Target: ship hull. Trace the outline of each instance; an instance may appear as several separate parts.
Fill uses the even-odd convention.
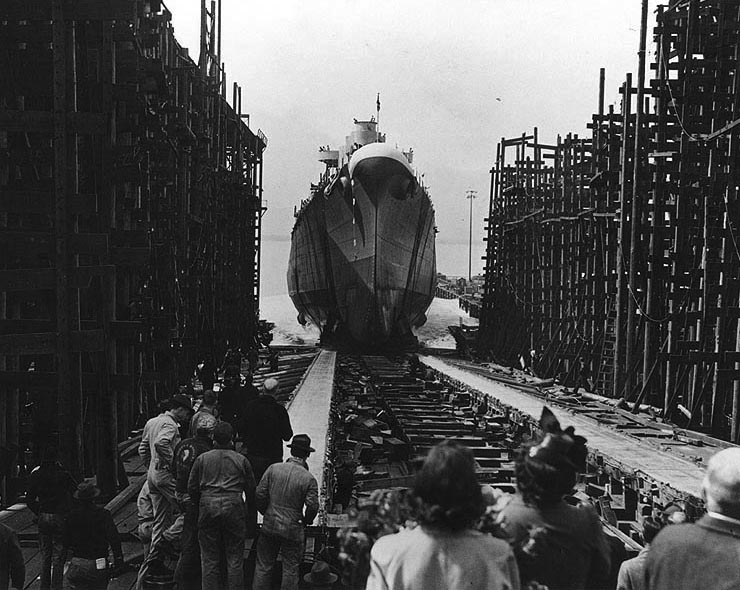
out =
[[[293,231],[288,276],[289,293],[301,317],[321,327],[322,339],[341,338],[368,345],[403,344],[413,340],[412,328],[424,324],[425,313],[433,298],[436,284],[435,233],[434,210],[424,188],[419,187],[410,168],[400,153],[382,144],[370,144],[355,153],[349,166],[344,166],[334,181],[305,205],[298,217]]]

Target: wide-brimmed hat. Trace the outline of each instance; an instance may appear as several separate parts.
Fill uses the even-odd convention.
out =
[[[95,498],[101,494],[100,490],[95,484],[92,480],[87,480],[82,482],[78,485],[76,490],[73,494],[73,498],[80,500],[90,500]]]
[[[312,585],[320,586],[333,584],[338,579],[338,575],[331,572],[329,565],[322,561],[315,561],[310,572],[304,576],[304,581]]]
[[[311,441],[310,437],[306,434],[296,434],[293,438],[290,444],[287,445],[289,448],[306,452],[313,452],[316,450],[311,447]]]
[[[176,407],[181,407],[192,411],[192,404],[191,399],[187,396],[183,394],[175,394],[172,398],[172,404],[173,408]]]

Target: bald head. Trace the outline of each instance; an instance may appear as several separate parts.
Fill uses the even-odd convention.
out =
[[[727,448],[712,456],[708,463],[707,471],[703,483],[703,489],[706,499],[708,510],[720,513],[733,518],[740,518],[740,448]]]

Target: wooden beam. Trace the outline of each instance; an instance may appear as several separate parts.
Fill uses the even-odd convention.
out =
[[[0,115],[0,130],[11,132],[24,132],[47,133],[51,134],[54,130],[54,117],[52,111],[1,110]],[[104,113],[70,112],[66,114],[66,133],[91,134],[104,134],[108,131],[107,126],[109,115]]]
[[[56,352],[57,348],[58,333],[54,332],[31,334],[10,334],[0,335],[0,354],[50,354]],[[70,332],[70,348],[65,350],[65,354],[71,352],[92,352],[104,349],[104,334],[102,330],[87,330]]]
[[[53,214],[53,192],[22,190],[4,190],[0,194],[0,212],[20,214]],[[97,211],[97,196],[92,194],[67,195],[67,205],[69,214],[87,214]]]
[[[121,20],[134,21],[137,3],[130,0],[65,0],[61,3],[65,20]],[[53,17],[49,0],[3,0],[0,4],[0,20],[16,21],[21,20],[49,20]]]
[[[0,291],[22,291],[55,288],[55,269],[48,268],[46,269],[21,269],[0,271]],[[115,265],[92,265],[90,266],[72,267],[70,271],[69,284],[71,288],[88,288],[93,277],[111,275],[115,272]]]

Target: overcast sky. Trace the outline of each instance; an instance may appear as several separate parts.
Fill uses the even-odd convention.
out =
[[[222,59],[226,64],[228,91],[235,80],[242,86],[243,111],[250,113],[252,130],[262,129],[270,140],[265,156],[263,186],[269,209],[264,219],[264,234],[288,236],[293,222],[293,207],[306,195],[324,166],[315,160],[318,145],[341,146],[355,119],[374,116],[376,93],[381,92],[380,124],[390,143],[415,150],[414,166],[423,173],[437,211],[438,241],[468,242],[468,208],[465,195],[468,188],[479,191],[474,214],[475,240],[481,240],[490,187],[490,171],[498,140],[538,127],[542,141],[553,142],[558,133],[587,134],[586,124],[597,107],[599,67],[606,67],[606,103],[618,103],[618,89],[627,71],[636,71],[640,13],[640,0],[375,0],[368,2],[341,0],[224,0],[223,5]],[[200,0],[167,0],[178,39],[197,60]]]

